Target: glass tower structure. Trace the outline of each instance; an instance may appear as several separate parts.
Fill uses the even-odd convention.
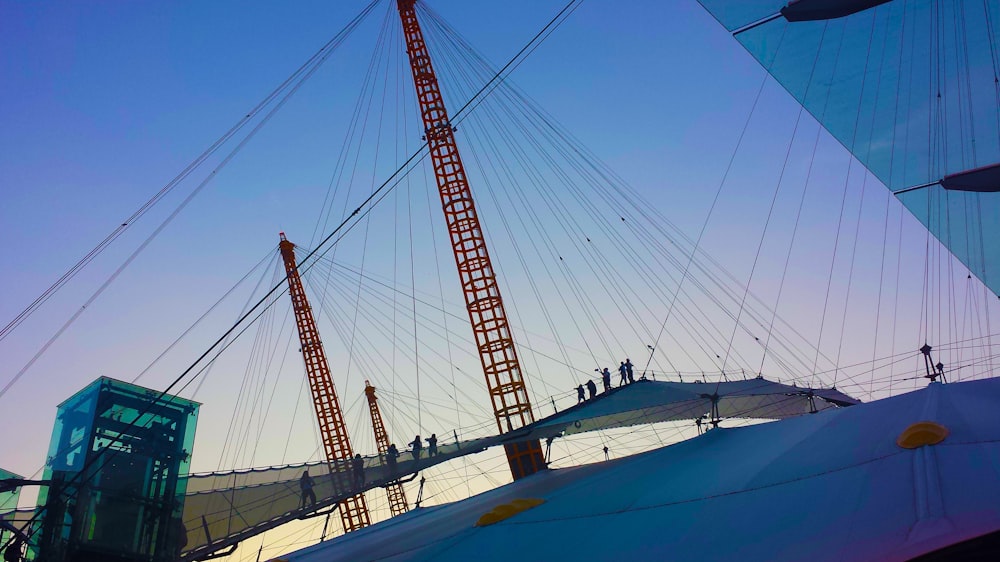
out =
[[[155,562],[175,560],[186,542],[186,531],[181,520],[188,471],[199,407],[198,403],[102,376],[59,406],[46,463],[44,479],[52,482],[39,495],[41,531],[36,534],[31,548],[36,560],[47,562],[134,561]]]

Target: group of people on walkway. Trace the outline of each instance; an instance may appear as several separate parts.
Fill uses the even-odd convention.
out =
[[[411,453],[414,461],[418,461],[420,459],[422,448],[422,442],[419,433],[412,442],[408,443],[411,447]],[[432,434],[431,437],[426,439],[427,443],[428,458],[436,456],[438,454],[437,447],[437,439],[436,434]],[[391,445],[389,449],[394,449],[395,445]]]
[[[619,386],[635,382],[633,370],[633,365],[628,358],[620,364],[619,371],[621,378]]]
[[[629,358],[621,362],[618,370],[621,377],[618,387],[635,382],[633,364]],[[597,388],[596,384],[593,380],[589,380],[584,384],[578,385],[577,390],[578,403],[581,403],[588,399],[594,399],[597,395]],[[612,374],[606,366],[600,373],[605,393],[610,392],[612,388]]]
[[[299,480],[301,495],[300,509],[307,507],[307,501],[310,506],[316,505],[317,499],[314,491],[315,483],[307,468],[302,474]],[[437,439],[436,434],[432,434],[429,438],[422,440],[420,435],[416,435],[415,440],[407,444],[411,447],[411,455],[415,463],[419,461],[423,448],[423,441],[427,441],[427,458],[438,456]],[[366,482],[365,471],[365,460],[359,453],[351,459],[350,464],[353,477],[354,488],[363,488]],[[390,475],[396,474],[397,464],[400,453],[397,447],[393,442],[388,448],[385,454],[386,464]]]
[[[593,399],[592,398],[596,397],[597,391],[596,385],[593,380],[588,380],[584,385],[582,384],[577,387],[578,403],[584,402],[587,398],[585,394],[585,385],[587,391],[589,391],[589,398]]]
[[[396,445],[393,442],[388,448],[386,452],[386,461],[390,474],[396,473],[398,460],[400,453]],[[416,435],[415,439],[407,444],[411,447],[411,454],[414,461],[419,460],[423,446],[420,435]],[[427,441],[428,457],[432,457],[437,455],[437,438],[435,433],[425,440]]]

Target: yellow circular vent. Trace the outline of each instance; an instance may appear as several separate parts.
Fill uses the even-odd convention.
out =
[[[949,430],[945,427],[937,423],[928,421],[922,421],[909,425],[899,436],[896,442],[898,446],[908,449],[913,449],[928,445],[935,445],[943,441],[949,434]]]
[[[533,498],[525,498],[523,499],[516,499],[509,503],[499,505],[479,518],[475,525],[479,527],[491,525],[511,517],[516,514],[542,504],[546,500]]]

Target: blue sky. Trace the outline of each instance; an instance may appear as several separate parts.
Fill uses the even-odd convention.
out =
[[[0,317],[4,324],[318,49],[363,6],[357,2],[24,3],[0,0],[0,218],[8,250],[0,268]],[[0,400],[0,424],[18,429],[5,439],[3,467],[27,475],[41,466],[56,404],[100,374],[130,380],[276,244],[279,230],[301,245],[309,242],[385,8],[385,3],[247,147]],[[698,237],[765,72],[697,2],[591,2],[585,2],[510,78],[691,238]],[[872,359],[872,327],[885,216],[890,217],[890,241],[900,229],[919,237],[918,225],[892,201],[886,212],[884,188],[868,177],[866,205],[858,215],[861,174],[856,163],[847,178],[848,154],[824,132],[815,159],[814,176],[779,313],[806,338],[815,342],[841,192],[850,189],[848,221],[858,216],[868,255],[858,262],[843,364]],[[704,247],[745,283],[749,275],[769,204],[800,108],[779,86],[768,80],[705,236]],[[191,189],[189,184],[167,200],[0,345],[0,384],[5,384]],[[558,2],[519,1],[500,3],[437,1],[430,5],[497,66],[508,59],[563,6]],[[785,182],[798,184],[781,193],[751,287],[773,305],[817,125],[804,115],[792,148]],[[236,386],[249,359],[235,350],[232,360],[217,367],[196,399],[205,403],[193,469],[227,468],[215,451],[225,436],[222,429],[238,407]],[[159,388],[167,383],[227,327],[243,302],[237,302],[201,326],[141,382]],[[494,255],[529,331],[545,332],[531,310],[526,278],[515,271],[515,244],[503,241],[495,207],[481,201],[486,229],[497,239]],[[371,250],[361,255],[345,247],[343,260],[389,275],[395,262],[410,268],[420,257],[377,263],[402,236],[398,199],[396,210],[373,213]],[[919,339],[923,242],[918,250],[901,252],[902,305],[898,351]],[[282,418],[264,443],[280,443],[287,433],[296,435],[289,462],[315,454],[312,430],[300,411],[296,422]],[[387,151],[353,183],[353,198],[378,184],[392,167]],[[945,341],[960,339],[969,304],[951,299],[940,316],[957,325]],[[286,414],[302,401],[291,377],[276,396],[273,409]],[[363,376],[337,378],[346,409],[357,403]],[[840,248],[833,299],[845,299],[848,262]],[[836,354],[843,303],[834,306],[838,324],[823,336],[824,353]],[[567,392],[576,384],[570,375],[537,375],[553,387]],[[414,274],[432,292],[439,290],[427,260]],[[359,360],[331,351],[337,377]],[[455,284],[450,258],[438,251],[446,289]],[[434,427],[400,417],[400,435]],[[418,124],[396,132],[415,149]],[[622,352],[638,357],[648,342],[635,339]],[[579,371],[591,370],[591,358],[574,355]],[[262,453],[253,463],[278,463],[280,455]],[[609,317],[608,324],[622,334],[627,320]],[[459,128],[460,145],[474,136]],[[469,382],[465,392],[487,398]],[[953,284],[965,276],[949,269]]]

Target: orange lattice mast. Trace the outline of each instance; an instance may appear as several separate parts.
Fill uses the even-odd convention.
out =
[[[316,324],[301,281],[295,259],[294,246],[281,232],[279,247],[284,261],[289,289],[298,330],[302,354],[327,459],[333,470],[346,470],[353,455],[352,449],[329,366]],[[340,502],[339,507],[345,533],[370,525],[370,518],[364,494],[362,493]]]
[[[534,421],[533,415],[500,292],[454,135],[414,7],[415,0],[397,0],[415,87],[440,196],[473,331],[477,345],[498,428],[501,433],[515,430]],[[538,439],[505,445],[508,460],[514,480],[544,469],[545,463]]]
[[[366,380],[365,392],[369,407],[377,447],[380,455],[385,455],[389,448],[390,442],[378,405],[374,387]],[[394,482],[385,487],[392,516],[399,515],[408,511],[408,502],[402,484],[398,482]]]

